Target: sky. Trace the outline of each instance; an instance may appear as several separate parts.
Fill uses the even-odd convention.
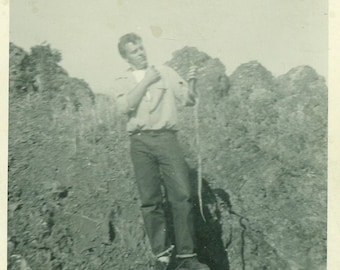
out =
[[[328,31],[328,4],[326,0],[210,0],[97,0],[10,0],[10,41],[28,51],[33,46],[46,42],[62,53],[63,60],[60,64],[67,70],[70,76],[84,79],[96,93],[109,93],[112,89],[113,81],[122,71],[128,67],[117,51],[118,38],[127,32],[135,32],[142,37],[150,64],[160,65],[171,58],[173,52],[186,46],[191,46],[221,60],[226,67],[226,72],[229,76],[239,65],[256,59],[276,76],[286,73],[292,68],[302,65],[309,65],[327,79]]]

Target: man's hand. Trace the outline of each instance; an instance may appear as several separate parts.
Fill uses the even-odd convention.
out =
[[[193,102],[194,105],[195,101],[193,101],[197,98],[198,94],[196,90],[197,72],[197,67],[195,66],[191,66],[188,73],[188,81],[189,97]]]
[[[189,69],[188,75],[188,79],[189,83],[191,81],[196,81],[197,79],[197,67],[195,66],[191,66]]]
[[[158,70],[153,66],[150,66],[146,71],[145,76],[143,80],[146,85],[149,86],[155,83],[161,79],[161,76]]]

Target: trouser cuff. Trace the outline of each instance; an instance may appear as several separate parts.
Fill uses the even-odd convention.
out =
[[[172,252],[173,248],[174,250],[174,245],[171,245],[169,248],[162,252],[157,254],[156,255],[157,258],[164,256],[170,256]]]
[[[181,259],[190,258],[198,256],[197,255],[197,253],[193,253],[191,254],[178,254],[177,253],[176,258]]]

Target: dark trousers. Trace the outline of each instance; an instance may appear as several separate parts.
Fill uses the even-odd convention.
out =
[[[163,205],[162,185],[164,187],[167,199],[171,209],[174,229],[176,252],[179,257],[194,256],[194,248],[193,207],[188,174],[188,169],[181,149],[178,142],[176,133],[171,131],[163,132],[156,132],[139,133],[131,136],[131,156],[134,168],[141,201],[141,209],[147,234],[149,238],[153,253],[157,256],[162,255],[171,245],[169,238],[168,226]]]

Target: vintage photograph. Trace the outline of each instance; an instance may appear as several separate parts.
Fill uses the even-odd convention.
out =
[[[9,37],[9,77],[7,255],[7,270],[109,270],[152,269],[161,270],[327,270],[327,218],[328,71],[328,2],[296,0],[182,1],[90,0],[30,0],[26,1],[12,0],[10,4]]]

